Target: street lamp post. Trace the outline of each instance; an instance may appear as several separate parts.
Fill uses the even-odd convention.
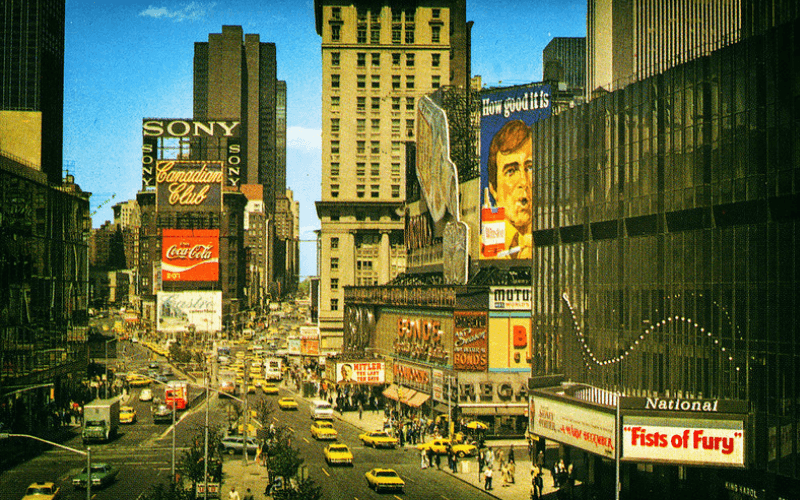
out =
[[[91,447],[87,447],[85,452],[32,435],[20,434],[0,433],[0,440],[14,437],[31,439],[64,449],[77,454],[84,455],[87,457],[87,491],[86,500],[92,500],[91,490],[92,478],[91,455]]]

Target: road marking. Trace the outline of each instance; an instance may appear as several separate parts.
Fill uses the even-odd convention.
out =
[[[303,439],[306,443],[310,443],[310,442],[307,438],[303,437]]]
[[[450,500],[449,498],[443,495],[441,495],[442,498],[446,500]]]
[[[320,469],[325,473],[326,476],[330,477],[330,475],[325,468]]]
[[[396,495],[394,495],[394,498],[398,500],[402,500],[401,498]]]

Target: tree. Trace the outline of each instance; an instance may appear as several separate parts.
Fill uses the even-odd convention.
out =
[[[174,483],[161,483],[151,486],[150,490],[144,493],[140,496],[140,500],[195,500],[195,496],[194,491],[185,489]]]
[[[196,484],[204,481],[205,439],[205,432],[202,430],[193,437],[191,447],[183,454],[178,465],[178,470],[182,479],[187,479]],[[220,447],[222,436],[221,428],[216,427],[209,427],[208,438],[208,453],[209,463],[208,467],[209,477],[209,482],[220,482],[222,477],[222,459],[220,451]]]
[[[305,479],[297,482],[297,488],[289,488],[273,492],[272,496],[274,500],[322,500],[322,489],[315,484],[311,479]]]

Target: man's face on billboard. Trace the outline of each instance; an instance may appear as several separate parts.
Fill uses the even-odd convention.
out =
[[[522,144],[520,148],[508,153],[498,152],[496,156],[497,171],[496,186],[493,195],[499,207],[505,207],[505,218],[521,232],[529,232],[531,221],[531,182],[532,160],[532,141],[528,140]]]

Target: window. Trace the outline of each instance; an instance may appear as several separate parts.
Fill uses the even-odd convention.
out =
[[[407,136],[409,137],[413,137],[414,133],[414,120],[412,119],[407,119],[406,122]]]
[[[400,109],[400,97],[392,97],[392,110],[396,110],[399,111]]]
[[[333,249],[338,249],[339,245],[339,238],[337,237],[332,237],[330,241],[330,248]]]
[[[359,27],[357,30],[357,43],[361,44],[365,44],[367,41],[367,32],[366,27]]]
[[[413,53],[410,53],[406,54],[406,66],[409,67],[414,67],[415,65],[415,54]]]
[[[441,76],[439,75],[432,75],[432,80],[431,85],[433,89],[438,89],[441,85]]]
[[[391,175],[394,177],[399,177],[400,175],[400,163],[392,163],[392,171]]]
[[[441,15],[441,9],[435,8],[433,9],[432,10],[432,18],[437,19],[439,19]]]
[[[331,197],[333,198],[337,198],[339,195],[339,184],[332,184],[330,187],[331,193]]]
[[[371,198],[378,198],[379,196],[379,185],[371,185]]]
[[[380,175],[380,164],[378,163],[371,163],[371,176],[374,177],[379,177]]]
[[[375,89],[379,89],[380,87],[380,75],[378,74],[375,74],[371,75],[371,88]]]
[[[340,132],[340,119],[338,118],[332,118],[331,121],[331,132],[336,133]]]
[[[406,78],[406,88],[409,89],[414,89],[415,87],[415,80],[414,75],[407,75]]]
[[[357,19],[359,23],[364,22],[366,22],[368,18],[368,10],[357,10]]]
[[[371,56],[371,62],[372,66],[377,67],[381,66],[380,65],[380,53],[372,53]]]
[[[392,32],[392,43],[395,44],[400,44],[401,42],[401,29],[398,27],[393,27]]]
[[[335,20],[341,20],[341,7],[332,7],[331,12],[331,18]]]
[[[339,268],[339,258],[337,257],[331,257],[330,262],[330,268],[331,270],[335,270]]]
[[[415,12],[412,10],[406,10],[405,13],[405,19],[406,23],[414,23],[415,19]]]
[[[338,108],[340,105],[340,96],[336,95],[337,96],[331,96],[331,107],[334,108]]]
[[[380,131],[380,119],[372,119],[371,122],[371,132],[375,133],[379,133]]]
[[[365,165],[367,165],[363,162],[360,162],[356,164],[357,169],[356,170],[356,175],[359,177],[364,177],[365,175]]]
[[[340,143],[337,139],[336,141],[331,141],[331,154],[339,154],[340,148]]]
[[[337,311],[339,307],[339,300],[338,298],[334,298],[332,299],[331,300],[331,311]]]
[[[339,285],[339,279],[337,278],[331,278],[331,284],[330,288],[336,290],[334,289],[338,289]]]
[[[378,141],[371,141],[371,148],[370,150],[371,154],[380,154],[380,142]]]
[[[380,25],[373,25],[372,24],[370,33],[371,39],[371,44],[379,44],[380,42]]]
[[[395,90],[399,90],[401,86],[401,79],[400,75],[392,75],[392,89]]]
[[[339,66],[340,64],[340,53],[338,52],[331,52],[331,65],[334,66]]]
[[[392,53],[392,65],[394,66],[398,66],[400,65],[401,55],[400,53]]]
[[[331,176],[336,177],[340,176],[340,163],[336,162],[332,162],[330,168],[330,172]]]
[[[441,61],[441,54],[437,53],[433,53],[435,54],[432,54],[432,67],[440,67]]]
[[[366,141],[362,140],[358,140],[357,143],[357,154],[365,154],[366,150]]]
[[[340,219],[340,215],[338,211],[332,211],[330,214],[330,220],[333,221],[339,221]]]
[[[399,198],[400,196],[400,185],[396,184],[392,184],[394,185],[391,185],[391,194],[392,198]]]
[[[334,88],[339,88],[340,86],[340,75],[338,74],[332,74],[331,77],[331,87]]]
[[[366,75],[360,74],[358,75],[357,76],[357,88],[362,89],[366,88]]]
[[[360,97],[357,97],[357,111],[362,112],[364,112],[366,108],[366,97],[362,96],[358,96]]]
[[[341,27],[338,25],[332,25],[331,28],[331,40],[334,41],[340,41],[341,37]]]
[[[380,97],[372,97],[371,100],[371,109],[374,111],[380,110]]]
[[[359,198],[364,198],[365,194],[365,185],[361,184],[356,185],[356,189],[357,197]]]
[[[432,43],[441,43],[441,26],[431,26],[432,30],[431,35]]]
[[[392,129],[391,127],[392,134],[400,134],[400,120],[398,119],[392,119]]]
[[[365,133],[365,128],[366,120],[362,118],[358,118],[360,119],[357,119],[357,133]]]
[[[392,141],[392,155],[396,156],[400,154],[400,144],[402,144],[398,141]]]
[[[408,44],[413,44],[415,39],[414,34],[413,28],[409,29],[409,27],[406,27],[405,36],[405,43]]]
[[[412,111],[415,109],[414,106],[414,97],[406,97],[406,110]]]
[[[398,23],[402,22],[402,11],[398,9],[392,11],[392,22],[394,23]]]

